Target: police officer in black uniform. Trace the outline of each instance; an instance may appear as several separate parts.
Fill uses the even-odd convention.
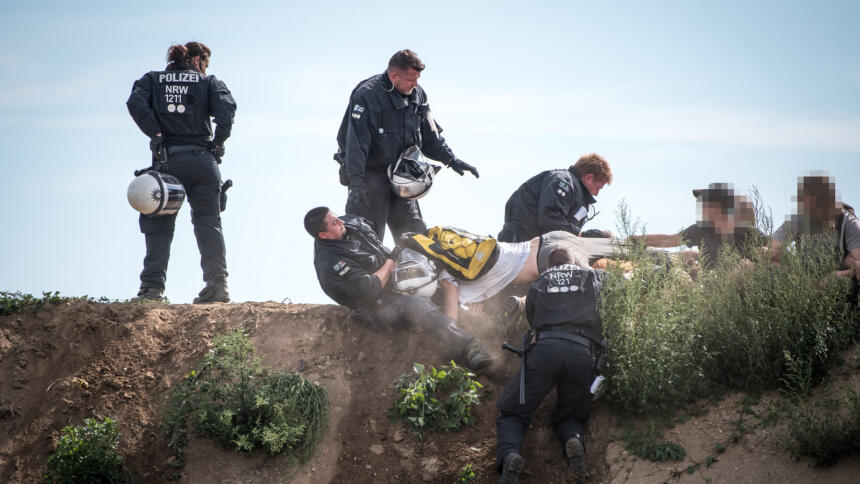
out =
[[[337,136],[339,150],[335,157],[341,164],[340,182],[349,187],[346,213],[361,216],[370,221],[380,239],[384,239],[386,222],[391,229],[396,240],[404,232],[426,232],[417,201],[400,198],[392,192],[387,173],[388,167],[394,164],[402,152],[413,145],[418,146],[425,155],[446,165],[461,175],[468,171],[478,178],[478,169],[456,158],[441,135],[442,129],[435,121],[431,114],[426,93],[417,82],[424,65],[414,52],[407,49],[399,51],[393,55],[385,72],[363,81],[353,90]]]
[[[450,357],[459,359],[474,371],[479,371],[492,364],[492,359],[473,337],[462,331],[455,322],[438,310],[427,298],[415,295],[399,294],[392,292],[392,274],[399,249],[389,250],[382,244],[369,224],[361,217],[350,215],[338,217],[326,207],[317,207],[307,212],[304,222],[306,230],[315,239],[314,250],[314,264],[319,282],[324,292],[334,300],[355,310],[352,318],[361,320],[372,327],[394,326],[401,323],[414,324],[425,328],[442,339],[450,351]]]
[[[505,209],[504,225],[498,236],[498,240],[505,242],[522,242],[552,231],[561,230],[580,236],[601,237],[611,237],[611,233],[599,230],[582,232],[582,227],[588,219],[589,209],[596,201],[595,197],[604,186],[612,182],[612,174],[608,164],[600,155],[590,154],[582,157],[568,169],[550,170],[542,172],[523,183],[508,199]]]
[[[557,391],[557,400],[551,419],[554,427],[561,440],[571,469],[578,481],[586,476],[584,453],[584,426],[590,415],[592,398],[590,388],[595,378],[599,359],[603,349],[602,323],[598,310],[598,295],[606,272],[572,265],[572,255],[566,249],[554,249],[550,254],[550,267],[531,285],[526,298],[526,313],[528,321],[535,332],[534,342],[527,354],[525,376],[525,404],[519,405],[520,378],[519,374],[505,387],[497,403],[500,415],[497,419],[497,463],[502,472],[501,483],[508,484],[516,483],[524,463],[519,453],[524,434],[537,407],[554,386]]]
[[[154,164],[160,171],[177,177],[183,184],[192,210],[191,215],[200,254],[205,286],[193,303],[228,302],[226,259],[220,214],[221,175],[218,165],[225,152],[224,143],[230,135],[236,104],[225,84],[211,75],[205,75],[212,50],[200,42],[190,42],[184,45],[172,45],[168,51],[168,66],[162,71],[150,71],[134,83],[127,107],[136,124],[151,140]],[[140,228],[146,239],[146,252],[138,297],[145,299],[160,299],[163,293],[176,214],[154,217],[140,216]],[[216,125],[214,139],[210,118],[214,118]]]

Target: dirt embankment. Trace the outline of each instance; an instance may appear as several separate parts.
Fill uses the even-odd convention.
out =
[[[193,438],[187,449],[188,462],[181,470],[180,482],[281,482],[290,475],[293,482],[426,482],[451,483],[465,464],[473,464],[480,484],[499,480],[494,467],[496,413],[492,397],[476,410],[477,425],[454,434],[430,434],[420,443],[401,424],[391,422],[387,412],[394,399],[392,384],[399,374],[410,371],[413,361],[435,366],[444,363],[444,349],[430,334],[405,328],[372,333],[350,320],[349,311],[343,307],[265,303],[216,304],[207,306],[73,302],[51,307],[37,313],[26,311],[0,319],[0,482],[35,482],[45,473],[45,465],[63,426],[80,424],[86,417],[106,415],[118,420],[121,433],[121,451],[137,482],[167,481],[174,472],[166,439],[158,434],[159,412],[165,390],[195,366],[217,332],[242,325],[248,327],[266,366],[299,372],[328,388],[332,404],[330,424],[314,456],[307,464],[293,469],[281,458],[256,453],[250,456],[238,454],[206,439]],[[595,482],[662,482],[671,479],[668,468],[685,469],[691,462],[704,460],[724,431],[730,433],[736,400],[731,399],[666,433],[686,448],[689,456],[684,463],[656,464],[631,458],[611,436],[622,433],[616,418],[598,402],[589,425],[588,464]],[[747,435],[708,468],[681,476],[680,481],[701,482],[709,477],[715,482],[858,482],[860,458],[845,460],[830,470],[812,470],[805,461],[794,461],[779,448],[769,428]],[[553,395],[538,411],[523,448],[527,466],[520,482],[567,482],[566,465],[548,422]],[[487,320],[466,317],[462,326],[478,335],[488,347],[497,348],[502,336]],[[499,382],[481,379],[493,396],[498,396],[505,381],[517,371],[517,360],[494,349],[503,363]],[[856,350],[849,355],[840,378],[856,387],[860,368]]]

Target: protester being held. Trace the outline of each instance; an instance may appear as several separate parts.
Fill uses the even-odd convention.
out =
[[[442,129],[431,114],[427,94],[417,82],[425,66],[413,51],[407,49],[396,52],[391,58],[386,71],[362,81],[352,92],[337,137],[339,149],[334,158],[341,163],[340,182],[349,187],[345,213],[362,216],[370,222],[380,239],[384,238],[387,223],[396,241],[403,232],[422,232],[426,229],[417,200],[400,197],[391,190],[387,171],[409,147],[416,146],[428,157],[446,165],[462,176],[467,171],[478,177],[477,169],[456,157],[441,135]]]
[[[537,279],[539,272],[547,268],[550,251],[559,248],[569,251],[572,259],[586,268],[591,259],[611,254],[615,249],[606,239],[584,239],[564,231],[554,231],[524,242],[510,243],[491,241],[496,245],[495,254],[490,257],[483,271],[472,279],[466,279],[454,269],[441,263],[438,277],[441,287],[443,308],[446,315],[455,321],[459,319],[460,305],[477,305],[505,291],[519,287],[523,288],[519,294],[524,295],[529,283]],[[434,257],[433,253],[427,252],[427,256]],[[516,290],[507,295],[515,296]],[[460,230],[461,234],[472,235]],[[442,228],[434,227],[431,231]]]
[[[509,198],[505,206],[504,225],[498,236],[498,240],[504,242],[524,242],[545,233],[561,230],[578,236],[612,238],[612,232],[595,229],[583,232],[583,225],[590,219],[589,210],[596,201],[595,197],[605,185],[612,183],[612,173],[609,165],[603,157],[593,153],[581,157],[575,164],[566,169],[550,170],[539,173],[522,184]]]
[[[199,42],[189,42],[184,45],[172,45],[167,52],[168,63],[164,70],[149,72],[135,82],[127,102],[129,112],[137,125],[150,139],[149,145],[153,155],[153,170],[178,179],[186,192],[191,208],[191,219],[201,258],[205,286],[193,303],[230,302],[227,286],[226,252],[221,222],[221,175],[218,165],[225,153],[225,142],[231,133],[236,104],[225,84],[214,76],[206,74],[211,52],[207,46]],[[160,300],[164,291],[171,244],[173,238],[176,216],[175,212],[158,216],[140,215],[139,222],[141,232],[145,234],[146,249],[138,298]],[[213,135],[211,118],[217,125]]]
[[[860,222],[851,207],[836,200],[836,191],[833,179],[823,174],[815,174],[798,178],[796,203],[798,212],[786,220],[775,232],[769,248],[772,264],[779,266],[783,249],[793,242],[797,243],[798,249],[817,256],[823,254],[832,253],[834,257],[834,266],[837,276],[847,278],[857,278],[860,273]]]
[[[707,189],[699,189],[693,190],[698,213],[697,222],[674,234],[649,234],[641,236],[633,236],[633,240],[640,241],[650,247],[676,247],[684,245],[688,247],[698,246],[700,253],[688,252],[682,254],[685,260],[692,261],[698,260],[705,269],[712,269],[715,265],[721,248],[730,246],[748,260],[754,259],[755,250],[764,250],[766,236],[756,226],[752,204],[746,196],[736,195],[731,185],[726,183],[711,183]]]
[[[424,328],[444,342],[450,354],[445,357],[458,360],[474,371],[486,369],[493,362],[488,352],[482,348],[475,338],[461,330],[454,321],[438,310],[427,298],[415,295],[399,294],[392,291],[392,275],[400,248],[390,250],[383,245],[368,223],[361,217],[350,215],[338,217],[326,207],[316,207],[307,213],[304,219],[305,230],[314,238],[314,264],[320,285],[324,292],[335,301],[354,310],[353,317],[361,320],[372,327],[391,327],[399,324],[416,325]]]
[[[500,484],[515,484],[524,467],[524,461],[520,453],[524,435],[538,406],[552,389],[556,388],[557,400],[550,420],[560,439],[570,467],[578,481],[586,478],[584,427],[590,415],[592,398],[591,388],[598,373],[601,356],[606,350],[602,335],[602,323],[598,309],[599,294],[606,272],[577,265],[565,249],[553,249],[549,255],[549,268],[530,286],[526,299],[526,315],[534,334],[525,353],[524,378],[518,373],[503,390],[496,405],[501,415],[496,420],[497,432],[497,465],[502,474]],[[521,381],[524,381],[523,401],[520,401]]]

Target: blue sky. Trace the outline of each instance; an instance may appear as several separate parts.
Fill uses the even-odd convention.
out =
[[[860,2],[601,2],[350,2],[253,2],[247,5],[224,2],[189,3],[53,2],[9,2],[0,5],[0,172],[5,186],[0,195],[4,215],[0,249],[0,290],[129,298],[136,293],[145,243],[124,193],[134,170],[148,164],[148,141],[129,118],[125,105],[133,81],[149,70],[162,69],[168,45],[198,39],[213,49],[209,72],[224,80],[238,102],[236,121],[221,171],[235,182],[224,219],[231,296],[237,301],[328,302],[312,272],[312,241],[300,224],[307,209],[324,204],[341,213],[347,193],[337,182],[335,135],[351,90],[358,81],[383,71],[390,55],[401,47],[415,50],[427,66],[420,81],[428,92],[433,112],[454,152],[482,172],[479,180],[444,170],[421,206],[428,225],[456,225],[479,233],[496,234],[501,227],[505,200],[523,181],[542,170],[567,167],[584,153],[598,152],[610,161],[616,180],[597,197],[600,214],[588,227],[614,228],[614,210],[623,198],[651,232],[672,232],[695,221],[695,202],[689,190],[715,182],[731,182],[742,192],[756,184],[779,221],[790,212],[797,175],[821,169],[834,176],[842,199],[860,205]],[[188,303],[203,285],[188,209],[182,208],[173,245],[166,294],[175,303]]]

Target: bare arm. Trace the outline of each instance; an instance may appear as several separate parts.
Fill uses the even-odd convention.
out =
[[[443,294],[443,312],[454,321],[457,322],[459,311],[459,292],[458,287],[448,281],[442,280],[440,282]]]
[[[780,261],[781,253],[783,245],[782,243],[774,239],[769,246],[771,264],[775,266],[780,266]]]
[[[844,260],[844,265],[848,267],[847,269],[841,271],[837,271],[836,274],[839,277],[851,278],[860,275],[860,249],[852,249]]]
[[[677,247],[683,245],[683,241],[679,234],[651,234],[636,236],[632,236],[632,240],[644,242],[646,246],[666,248],[669,247]]]

